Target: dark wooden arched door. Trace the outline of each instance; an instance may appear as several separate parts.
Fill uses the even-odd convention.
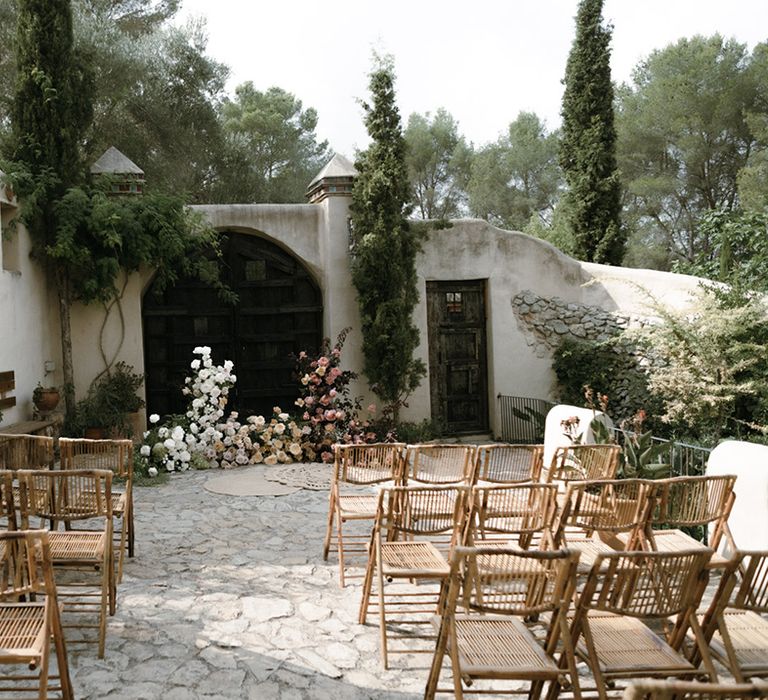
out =
[[[319,347],[322,333],[322,299],[320,290],[301,263],[280,247],[258,236],[231,233],[223,234],[221,270],[222,278],[239,297],[234,305],[221,300],[214,289],[195,279],[184,279],[158,297],[150,286],[143,299],[143,320],[147,403],[148,413],[166,414],[184,412],[188,400],[181,393],[184,377],[189,375],[193,349],[197,346],[211,346],[214,363],[221,364],[228,359],[234,360],[237,380],[226,410],[238,410],[242,416],[257,414],[270,417],[273,405],[292,412],[298,392],[291,355],[303,350],[313,352]]]

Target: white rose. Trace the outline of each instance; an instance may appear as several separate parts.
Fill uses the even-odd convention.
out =
[[[191,456],[189,452],[185,450],[179,454],[179,459],[183,462],[189,462],[191,458]]]
[[[285,425],[281,423],[278,423],[274,428],[274,432],[278,434],[279,435],[283,434],[285,431]]]
[[[175,448],[175,444],[176,444],[174,440],[170,438],[168,438],[163,443],[166,448],[166,449],[171,450]]]
[[[148,476],[153,477],[157,476],[158,472],[157,468],[153,466],[148,469]]]
[[[192,369],[197,370],[199,369],[201,364],[200,359],[194,359],[191,363],[191,365],[190,365]]]
[[[157,423],[160,419],[159,415],[157,414],[151,414],[149,417],[149,422],[153,424]]]
[[[199,429],[196,423],[191,423],[189,427],[190,432],[194,434],[197,434]]]
[[[234,365],[233,361],[229,360],[226,360],[223,365],[225,370],[229,372],[233,369]]]
[[[184,434],[184,429],[180,426],[175,426],[172,431],[171,436],[176,442],[183,440]]]
[[[140,449],[140,455],[144,457],[149,457],[151,453],[151,449],[149,445],[142,445]]]
[[[289,416],[289,414],[284,412],[282,413],[280,413],[278,417],[279,419],[284,421],[288,420]]]

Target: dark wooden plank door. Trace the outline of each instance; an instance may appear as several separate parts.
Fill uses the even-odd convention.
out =
[[[193,347],[205,345],[211,346],[214,363],[221,364],[227,359],[233,360],[238,379],[226,410],[238,410],[242,416],[257,414],[270,417],[273,405],[292,412],[298,392],[291,355],[303,350],[314,353],[319,347],[322,329],[322,302],[320,290],[301,263],[276,245],[260,237],[242,234],[227,234],[222,242],[221,276],[239,297],[235,306],[222,301],[214,290],[198,280],[184,279],[158,297],[150,287],[144,298],[143,313],[146,386],[148,413],[168,414],[184,411],[187,400],[181,393],[183,378],[189,374]]]
[[[432,416],[444,435],[483,432],[488,431],[488,392],[486,346],[485,280],[427,282],[427,298],[431,400]]]

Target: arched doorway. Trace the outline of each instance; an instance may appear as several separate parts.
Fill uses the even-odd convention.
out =
[[[214,290],[197,279],[183,279],[158,297],[151,285],[143,298],[143,319],[147,405],[148,412],[162,415],[184,412],[188,400],[181,393],[184,377],[189,374],[193,347],[206,345],[212,348],[214,362],[221,365],[227,358],[234,361],[237,380],[226,410],[238,410],[242,416],[257,414],[270,417],[274,405],[291,412],[297,393],[292,356],[302,350],[313,352],[319,347],[322,333],[322,294],[302,263],[274,243],[254,235],[224,233],[222,243],[221,277],[239,297],[235,305],[222,301]]]

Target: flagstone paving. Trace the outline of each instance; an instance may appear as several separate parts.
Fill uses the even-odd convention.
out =
[[[338,587],[336,559],[324,563],[321,556],[327,506],[327,493],[303,490],[281,497],[239,497],[212,493],[204,489],[205,480],[219,476],[222,472],[197,472],[171,476],[170,482],[154,488],[135,488],[137,543],[136,557],[126,561],[124,578],[119,587],[117,614],[109,619],[105,659],[97,659],[94,646],[70,648],[71,672],[77,698],[162,698],[168,700],[203,698],[323,699],[422,698],[429,656],[399,658],[395,670],[383,671],[380,662],[377,627],[357,624],[360,580]]]

